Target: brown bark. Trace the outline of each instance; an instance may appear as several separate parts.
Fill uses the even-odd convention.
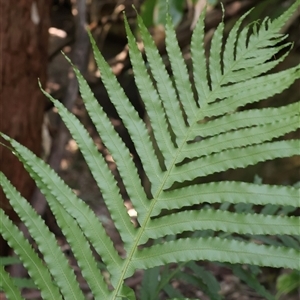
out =
[[[44,97],[38,87],[37,79],[40,78],[42,84],[45,84],[47,63],[47,53],[49,18],[50,0],[0,0],[0,28],[1,32],[0,67],[0,131],[13,138],[30,149],[37,155],[41,155],[41,127],[43,120],[43,115],[45,102]],[[0,145],[0,169],[9,179],[12,183],[26,199],[30,199],[32,193],[34,188],[34,183],[29,176],[20,163],[5,146]],[[17,222],[18,218],[10,206],[0,187],[0,205],[6,212],[13,221]],[[5,251],[4,243],[0,241],[1,245],[0,250],[0,255],[3,255]]]

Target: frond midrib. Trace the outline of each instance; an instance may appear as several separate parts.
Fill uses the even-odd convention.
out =
[[[168,178],[176,163],[176,161],[182,149],[187,141],[190,131],[193,126],[196,122],[194,122],[192,126],[190,126],[185,135],[185,139],[182,142],[180,146],[177,150],[175,155],[170,163],[170,167],[165,172],[160,185],[159,186],[156,193],[153,195],[153,199],[151,199],[148,211],[145,215],[144,220],[142,224],[140,224],[140,228],[138,230],[136,238],[133,243],[131,250],[127,256],[122,270],[122,275],[119,280],[117,286],[114,291],[114,296],[118,296],[122,287],[122,284],[127,275],[130,264],[135,254],[138,250],[138,246],[140,242],[142,236],[149,222],[154,208],[158,200],[160,195],[163,191],[163,189]],[[117,298],[112,298],[115,299]]]

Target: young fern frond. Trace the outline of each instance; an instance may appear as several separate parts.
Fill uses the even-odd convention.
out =
[[[137,87],[146,109],[147,123],[140,118],[90,36],[95,59],[101,73],[101,78],[109,96],[130,135],[150,186],[148,191],[139,175],[129,151],[94,96],[89,86],[77,68],[73,65],[85,107],[96,129],[115,162],[129,198],[137,214],[138,227],[133,225],[124,205],[117,182],[84,126],[59,102],[43,91],[53,103],[77,144],[100,190],[111,217],[123,243],[122,257],[115,248],[112,240],[95,214],[43,161],[17,142],[2,134],[11,145],[15,153],[45,196],[58,224],[67,240],[95,299],[135,299],[135,294],[123,282],[138,269],[151,269],[151,277],[158,273],[156,266],[182,262],[199,274],[203,288],[214,300],[221,297],[210,286],[219,286],[210,274],[193,261],[204,260],[235,264],[251,264],[259,266],[298,268],[299,240],[290,237],[299,235],[299,217],[287,215],[290,207],[297,208],[299,204],[299,190],[290,186],[275,186],[237,181],[211,181],[207,183],[197,183],[197,179],[230,169],[243,168],[271,159],[289,157],[299,154],[299,140],[274,140],[299,128],[299,103],[276,108],[250,109],[238,109],[282,92],[300,77],[300,65],[277,73],[269,73],[288,54],[272,59],[280,51],[291,47],[279,30],[299,5],[298,1],[281,16],[272,21],[266,18],[259,27],[249,25],[241,30],[241,25],[247,14],[236,22],[223,46],[224,22],[220,23],[213,36],[208,62],[204,47],[204,14],[201,15],[192,37],[191,48],[193,85],[190,80],[188,71],[177,42],[169,15],[166,24],[166,48],[172,74],[168,73],[153,41],[141,18],[137,17],[147,61],[146,65],[126,18],[125,23],[131,62]],[[43,258],[38,256],[1,209],[1,234],[18,255],[45,299],[84,299],[73,273],[51,234],[42,220],[1,173],[1,185],[16,212],[27,227]],[[9,297],[21,298],[9,275],[1,268],[2,287]],[[90,245],[101,258],[109,274],[109,287],[95,261]],[[268,235],[277,235],[281,241],[278,245],[267,242]],[[283,215],[272,213],[270,205],[281,207]],[[262,244],[257,244],[254,239],[261,235],[267,237]],[[251,284],[259,288],[261,293],[267,295],[263,288],[253,279]],[[259,212],[254,210],[253,205],[266,207]],[[176,294],[172,287],[168,286],[169,295]],[[231,204],[236,206],[234,213],[228,209]],[[182,279],[195,280],[186,274]],[[195,210],[192,205],[204,205]],[[214,233],[206,236],[206,230],[210,230]],[[213,204],[222,204],[218,210]],[[234,238],[237,233],[242,238]]]

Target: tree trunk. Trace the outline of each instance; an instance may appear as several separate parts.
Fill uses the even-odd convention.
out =
[[[50,12],[50,0],[0,0],[1,6],[0,29],[1,27],[1,48],[0,61],[1,73],[0,78],[1,82],[0,95],[0,131],[8,135],[27,147],[39,156],[41,153],[41,131],[45,102],[44,97],[38,87],[38,78],[45,84],[47,65],[48,32]],[[30,199],[34,188],[34,183],[20,163],[5,146],[0,145],[0,169],[26,199]],[[0,187],[0,200],[1,206],[14,222],[18,222],[18,218],[10,206]],[[6,254],[7,248],[0,239],[1,246],[0,249],[0,255]],[[3,143],[2,138],[0,142]]]

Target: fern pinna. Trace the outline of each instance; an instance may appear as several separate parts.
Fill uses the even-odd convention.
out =
[[[62,104],[43,91],[54,104],[79,147],[101,192],[112,219],[122,239],[125,254],[120,256],[97,216],[43,161],[17,142],[2,134],[45,196],[58,224],[70,245],[79,267],[95,299],[135,299],[136,295],[123,281],[139,269],[148,270],[144,277],[158,277],[157,267],[173,262],[184,263],[201,275],[204,288],[213,300],[220,298],[207,271],[194,261],[204,260],[230,264],[244,264],[275,267],[299,268],[299,244],[291,247],[288,241],[273,245],[266,240],[269,235],[286,236],[299,243],[299,218],[286,214],[299,206],[299,191],[294,187],[232,181],[201,182],[196,180],[229,169],[242,168],[268,160],[299,155],[299,141],[275,139],[297,129],[299,124],[299,103],[274,108],[252,109],[237,109],[280,93],[300,77],[300,66],[276,73],[267,73],[286,57],[287,53],[276,58],[277,53],[290,47],[280,29],[299,5],[298,1],[280,17],[272,21],[267,18],[258,26],[254,24],[240,29],[246,14],[236,22],[223,45],[224,22],[220,23],[213,36],[208,61],[204,47],[204,12],[201,16],[193,33],[191,45],[192,67],[192,83],[183,59],[170,18],[166,21],[166,47],[172,73],[169,75],[151,37],[139,16],[137,20],[147,60],[146,64],[126,19],[125,23],[132,66],[137,87],[146,109],[147,122],[141,119],[128,99],[91,37],[93,52],[108,94],[129,133],[141,161],[145,175],[150,186],[147,192],[128,150],[92,93],[86,81],[74,65],[74,70],[79,82],[80,90],[86,109],[102,140],[114,159],[128,195],[137,214],[137,226],[133,225],[125,207],[114,177],[86,129]],[[12,206],[27,227],[41,254],[37,253],[1,209],[1,233],[20,258],[44,299],[84,299],[84,295],[66,258],[58,246],[55,238],[27,201],[21,196],[2,173],[1,185]],[[1,286],[9,299],[22,299],[20,291],[8,273],[1,267]],[[266,208],[264,212],[229,210],[229,205],[259,205]],[[103,275],[92,253],[91,245],[100,256],[110,277]],[[281,208],[285,213],[271,215],[267,213],[269,206]],[[266,236],[265,243],[257,243],[257,236]],[[143,299],[156,299],[144,292],[140,292]],[[192,209],[194,205],[202,205],[202,209]]]

